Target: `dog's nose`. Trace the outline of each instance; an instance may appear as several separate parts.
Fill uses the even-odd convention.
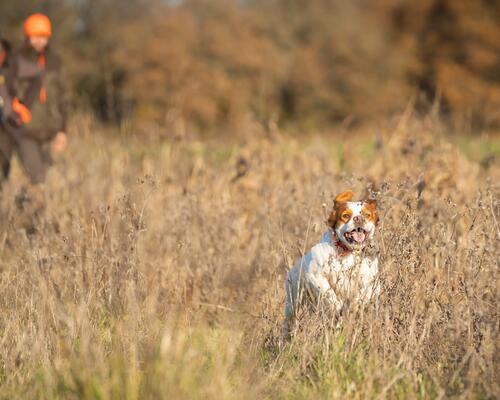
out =
[[[362,216],[360,215],[358,215],[354,217],[353,220],[356,225],[362,225],[364,221]]]

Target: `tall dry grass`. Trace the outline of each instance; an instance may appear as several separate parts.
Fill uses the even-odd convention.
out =
[[[498,398],[498,313],[499,165],[492,162],[486,168],[468,159],[442,137],[441,127],[428,121],[401,120],[378,142],[316,138],[303,143],[276,133],[266,135],[255,128],[249,141],[238,143],[147,140],[95,132],[91,121],[81,118],[74,121],[72,147],[54,167],[46,185],[46,210],[36,221],[37,233],[28,236],[20,227],[14,199],[23,180],[17,167],[1,198],[0,231],[0,398],[84,398],[115,399],[203,398]],[[293,341],[279,345],[286,270],[296,257],[321,236],[332,195],[350,186],[358,193],[374,192],[382,209],[377,241],[380,253],[383,290],[379,301],[364,309],[351,309],[338,330],[314,315],[301,316]]]

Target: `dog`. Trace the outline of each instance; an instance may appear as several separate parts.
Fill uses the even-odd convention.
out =
[[[300,306],[306,303],[315,308],[321,304],[326,305],[338,317],[348,305],[354,303],[361,304],[379,294],[380,289],[378,281],[378,258],[375,251],[369,251],[373,246],[373,239],[378,220],[377,204],[375,200],[352,201],[354,194],[349,190],[338,195],[334,201],[334,205],[327,222],[328,228],[319,243],[312,247],[310,251],[298,260],[288,273],[285,285],[286,292],[284,334],[288,336]]]

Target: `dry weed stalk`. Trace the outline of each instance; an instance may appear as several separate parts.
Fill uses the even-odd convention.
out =
[[[498,394],[498,169],[482,170],[427,128],[406,121],[369,162],[348,148],[343,156],[350,175],[337,169],[337,148],[329,149],[327,141],[301,148],[297,142],[279,137],[254,139],[242,148],[223,150],[209,143],[141,142],[87,135],[84,143],[76,136],[74,149],[52,174],[48,183],[48,206],[33,238],[16,229],[12,201],[19,176],[19,170],[2,197],[0,235],[0,346],[0,398],[201,398],[314,397],[330,398],[480,396],[494,399]],[[370,188],[383,209],[378,236],[384,293],[366,309],[349,309],[339,329],[320,315],[302,315],[291,344],[278,347],[283,301],[283,281],[286,270],[298,253],[319,238],[325,225],[321,205],[330,203],[330,195],[348,186],[360,191]],[[244,158],[247,169],[235,180],[235,166]]]

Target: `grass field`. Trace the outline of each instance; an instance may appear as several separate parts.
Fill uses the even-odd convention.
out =
[[[272,398],[301,399],[468,398],[491,399],[500,397],[498,338],[499,182],[498,139],[481,137],[446,140],[442,127],[428,121],[402,120],[376,137],[319,136],[300,140],[275,132],[266,134],[256,127],[247,140],[140,140],[134,137],[96,131],[91,120],[81,117],[73,121],[71,148],[52,168],[46,187],[46,208],[34,219],[36,232],[27,236],[15,200],[23,179],[17,166],[0,199],[0,398],[11,399],[249,399]],[[302,315],[291,343],[280,344],[285,272],[296,258],[322,235],[333,195],[350,187],[361,196],[371,190],[378,200],[382,215],[377,238],[380,253],[383,290],[378,303],[348,312],[338,330],[313,315]]]

